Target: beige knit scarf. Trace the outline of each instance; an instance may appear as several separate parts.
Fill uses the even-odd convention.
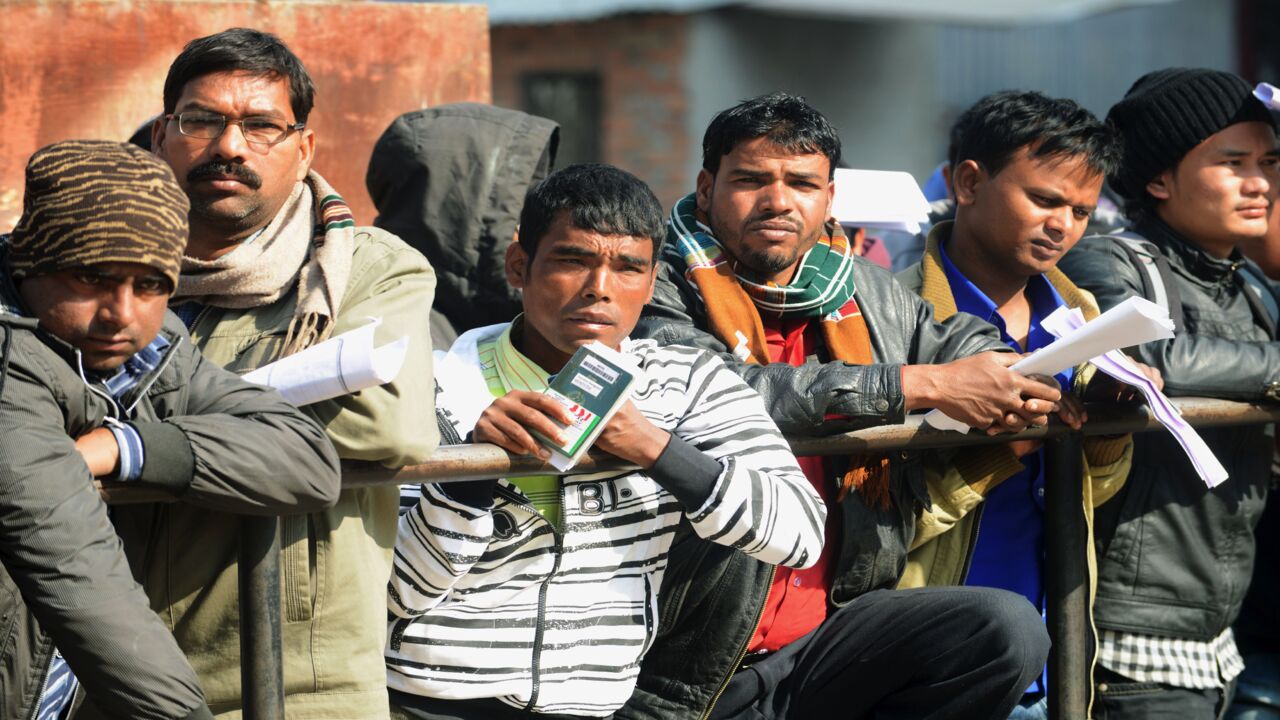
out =
[[[292,288],[297,287],[296,306],[280,357],[287,356],[329,337],[347,286],[354,249],[354,219],[347,205],[318,174],[312,171],[296,187],[279,212],[256,239],[212,261],[183,256],[182,275],[173,299],[222,308],[243,309],[267,306],[283,298]]]

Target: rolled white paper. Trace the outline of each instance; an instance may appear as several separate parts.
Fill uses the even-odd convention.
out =
[[[381,322],[380,318],[371,318],[369,324],[339,335],[285,358],[257,369],[243,376],[247,381],[272,387],[280,391],[287,401],[297,406],[303,406],[384,384],[395,379],[403,365],[409,345],[409,337],[405,336],[391,343],[375,348],[374,331]]]

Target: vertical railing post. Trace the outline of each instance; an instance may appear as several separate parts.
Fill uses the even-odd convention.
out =
[[[280,585],[280,551],[279,518],[242,516],[240,520],[239,577],[241,671],[243,714],[244,720],[285,720],[282,657]]]
[[[1070,434],[1047,440],[1044,451],[1046,506],[1046,570],[1047,620],[1052,646],[1048,667],[1049,677],[1049,720],[1081,720],[1087,717],[1089,691],[1088,654],[1088,584],[1086,551],[1089,540],[1082,509],[1083,481],[1080,435]]]

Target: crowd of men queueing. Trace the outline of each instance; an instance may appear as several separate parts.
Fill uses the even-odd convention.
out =
[[[1103,122],[1071,100],[1012,90],[983,97],[954,124],[945,174],[950,216],[929,229],[919,261],[896,276],[859,255],[867,235],[830,217],[841,140],[817,108],[781,91],[722,110],[706,129],[695,187],[668,210],[635,175],[603,163],[554,168],[557,126],[518,112],[465,103],[402,115],[377,144],[367,181],[380,213],[375,227],[358,226],[339,192],[314,171],[313,84],[300,60],[273,34],[234,28],[192,41],[172,63],[147,145],[71,139],[38,150],[27,164],[22,217],[0,248],[0,718],[235,718],[242,712],[237,551],[242,516],[280,515],[281,617],[286,716],[304,719],[1046,718],[1044,453],[1038,440],[881,455],[794,457],[785,438],[903,422],[908,413],[933,408],[993,436],[1059,420],[1078,430],[1088,420],[1084,402],[1136,403],[1134,391],[1085,364],[1052,377],[1022,376],[1008,367],[1054,339],[1042,321],[1061,306],[1091,318],[1134,295],[1163,302],[1177,323],[1176,337],[1129,350],[1166,394],[1269,401],[1280,389],[1277,288],[1236,246],[1265,240],[1280,178],[1275,119],[1238,75],[1178,67],[1141,76]],[[1254,540],[1271,476],[1271,430],[1254,426],[1202,431],[1231,478],[1209,490],[1167,433],[1087,437],[1081,445],[1091,621],[1091,718],[1278,718],[1275,602],[1246,595],[1275,586],[1274,550]],[[579,347],[597,341],[641,368],[631,397],[607,422],[595,445],[635,470],[344,489],[340,460],[396,467],[427,461],[440,443],[493,443],[513,453],[550,457],[535,435],[556,439],[574,419],[543,390]],[[408,358],[394,382],[299,408],[240,375],[370,321],[382,340],[409,337]],[[95,478],[164,491],[174,502],[106,506]],[[1125,224],[1083,239],[1105,184],[1124,207]]]

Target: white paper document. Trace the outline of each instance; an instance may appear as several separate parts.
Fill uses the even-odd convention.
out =
[[[1137,345],[1174,336],[1173,324],[1165,309],[1142,298],[1132,297],[1087,323],[1079,309],[1061,307],[1044,319],[1042,327],[1059,339],[1014,364],[1011,369],[1024,374],[1053,375],[1085,362],[1090,362],[1107,375],[1139,389],[1157,420],[1173,434],[1206,484],[1212,488],[1227,479],[1227,472],[1195,430],[1183,420],[1173,405],[1119,348]],[[939,428],[967,431],[969,427],[935,410],[925,416],[929,424]]]
[[[409,345],[409,337],[405,336],[394,342],[375,348],[374,330],[382,321],[371,317],[371,322],[365,326],[343,333],[288,357],[257,369],[243,376],[247,381],[272,387],[280,391],[286,400],[297,406],[303,406],[377,386],[394,380],[403,365]]]
[[[1136,366],[1130,358],[1118,350],[1112,350],[1104,354],[1093,358],[1089,361],[1101,371],[1117,380],[1138,388],[1142,392],[1153,415],[1176,439],[1207,486],[1213,488],[1228,478],[1228,473],[1200,436],[1181,416],[1177,409]],[[1061,337],[1075,331],[1087,323],[1078,309],[1072,309],[1071,313],[1055,313],[1045,320],[1044,327],[1055,336]]]
[[[841,224],[871,229],[895,230],[918,234],[923,224],[928,222],[930,206],[915,179],[907,172],[845,169],[835,169],[835,194],[830,212]]]

